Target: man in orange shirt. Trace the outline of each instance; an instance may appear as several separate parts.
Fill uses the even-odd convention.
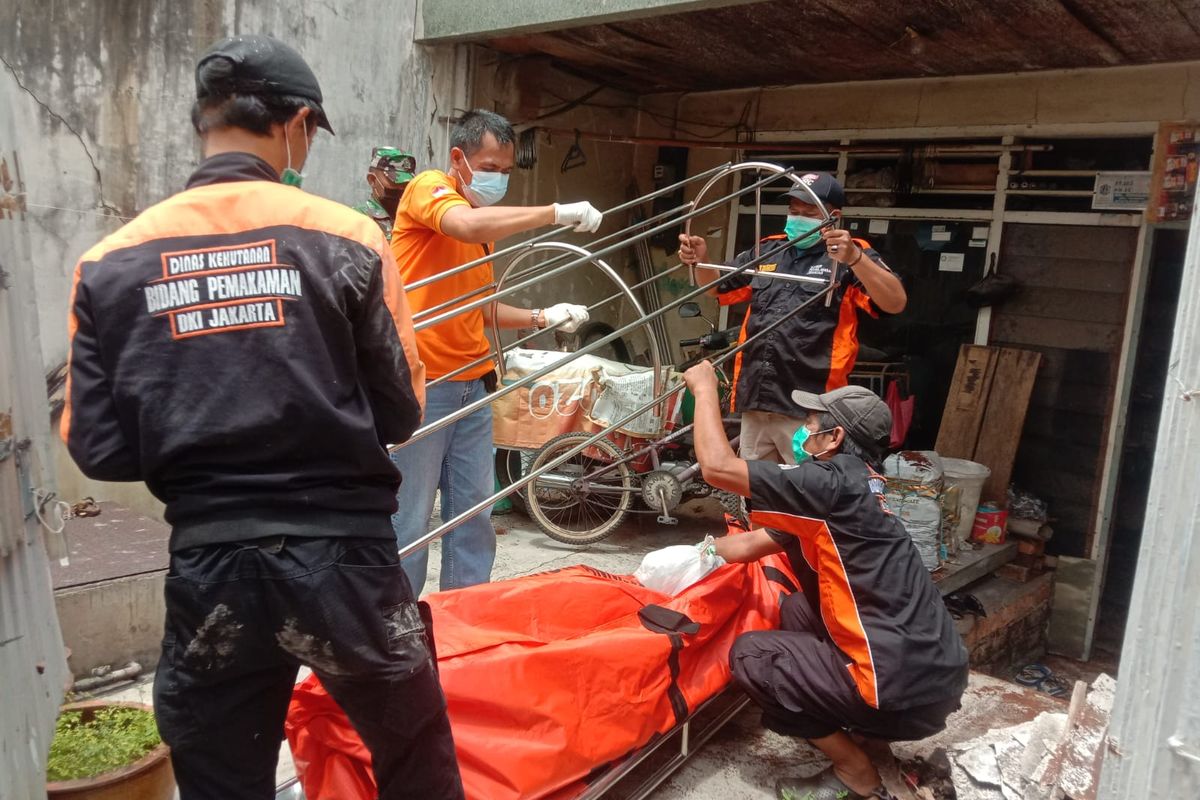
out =
[[[413,178],[400,201],[391,238],[392,251],[406,286],[487,255],[493,241],[549,224],[570,225],[583,233],[597,230],[603,215],[588,202],[524,207],[498,207],[515,161],[514,130],[504,117],[483,109],[467,112],[451,130],[450,171],[428,170]],[[448,521],[493,493],[492,412],[488,406],[393,453],[393,460],[404,476],[392,525],[401,548],[425,535],[437,488],[441,490],[441,518]],[[543,309],[518,308],[500,302],[458,315],[417,333],[418,348],[430,381],[454,373],[453,377],[427,389],[424,425],[434,422],[484,397],[495,380],[484,326],[494,318],[500,328],[558,327],[569,334],[589,318],[585,306],[562,303]],[[495,534],[486,510],[460,525],[442,539],[441,590],[488,582],[495,554]],[[484,264],[407,292],[413,314],[470,295],[460,305],[478,298],[471,293],[494,282],[491,264]],[[428,554],[424,548],[401,562],[417,595],[426,580]]]

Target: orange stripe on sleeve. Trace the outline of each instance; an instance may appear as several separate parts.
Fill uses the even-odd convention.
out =
[[[750,286],[746,286],[727,292],[718,294],[717,298],[719,306],[726,306],[749,302],[752,295],[752,290]]]
[[[383,297],[395,324],[409,366],[413,391],[423,412],[425,407],[425,393],[426,369],[419,353],[409,304],[400,273],[389,248],[384,248],[382,265]]]
[[[734,366],[731,381],[730,408],[731,413],[737,409],[737,387],[742,366],[742,359],[746,351],[742,350],[735,357]],[[748,324],[750,316],[750,312],[748,309],[740,329],[737,344],[739,345],[745,342],[747,335]]]
[[[802,553],[809,567],[815,571],[817,564],[817,552],[813,544],[816,537],[822,534],[827,528],[826,523],[820,519],[777,512],[751,510],[750,519],[753,526],[759,526],[781,531],[796,536],[801,545]]]
[[[752,525],[767,527],[794,535],[799,539],[804,556],[810,567],[816,572],[820,593],[821,613],[827,629],[834,642],[853,662],[850,666],[851,675],[860,694],[869,705],[878,709],[878,686],[870,645],[844,565],[827,525],[823,520],[780,512],[751,511]]]
[[[858,320],[856,296],[867,296],[856,287],[852,286],[845,291],[839,307],[839,313],[832,344],[829,373],[826,384],[826,392],[848,385],[848,377],[856,362],[859,346],[857,335]]]
[[[68,359],[66,372],[65,393],[65,400],[59,427],[60,436],[64,443],[68,443],[72,414],[71,398],[72,394],[72,380],[73,342],[79,327],[75,309],[76,298],[80,281],[82,261],[75,266],[69,302],[67,326],[68,338]]]
[[[853,661],[850,671],[860,695],[872,708],[878,708],[878,685],[870,645],[842,559],[827,529],[823,534],[815,539],[819,565],[817,571],[823,618],[833,641]]]

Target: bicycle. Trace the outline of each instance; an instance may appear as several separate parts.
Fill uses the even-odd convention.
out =
[[[657,521],[665,525],[679,522],[670,513],[684,501],[715,495],[726,513],[740,519],[744,514],[740,497],[705,483],[696,462],[690,424],[694,404],[687,389],[671,407],[663,436],[641,443],[638,437],[617,430],[528,485],[522,494],[527,512],[542,531],[555,540],[574,545],[589,545],[608,537],[630,513],[658,513]],[[738,329],[717,330],[711,321],[709,334],[679,341],[681,347],[699,347],[693,356],[678,365],[675,377],[700,360],[712,357],[730,348]],[[534,453],[524,470],[537,470],[592,436],[588,431],[572,431],[553,437]],[[697,304],[689,303],[680,307],[681,317],[701,316]],[[723,408],[729,409],[730,382],[721,374]],[[737,419],[726,419],[728,433],[733,433],[736,446]]]

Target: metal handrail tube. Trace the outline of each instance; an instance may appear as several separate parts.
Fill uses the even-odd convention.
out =
[[[756,277],[759,276],[775,280],[780,280],[818,285],[824,285],[828,283],[826,279],[772,272],[756,271],[751,271]],[[697,262],[696,267],[714,270],[724,272],[731,272],[736,270],[736,267],[726,265]]]
[[[436,313],[453,307],[464,300],[493,290],[498,286],[495,280],[472,291],[421,311],[413,315],[412,320],[416,323]],[[521,279],[538,273],[557,262],[564,261],[570,256],[564,253],[550,258],[544,262],[532,266],[515,274],[513,279]],[[642,225],[671,216],[683,210],[691,207],[691,203],[684,203],[640,222],[636,225]],[[589,244],[589,248],[599,245],[619,236],[623,236],[628,229],[637,226],[631,225],[615,233],[607,235]],[[532,249],[536,242],[525,242],[525,249]]]
[[[681,383],[667,391],[663,396],[654,398],[603,430],[596,433],[542,467],[533,471],[494,493],[490,496],[401,549],[398,555],[403,558],[443,536],[462,522],[489,508],[502,497],[526,486],[548,471],[556,468],[609,434],[611,430],[622,427],[686,387]],[[818,292],[781,316],[753,336],[714,359],[713,364],[719,364],[739,353],[759,338],[767,334],[807,306],[831,293],[835,285],[832,280],[824,291]]]
[[[500,357],[509,350],[518,348],[523,344],[542,335],[555,330],[566,322],[564,321],[548,327],[534,331],[506,346],[500,346],[499,351],[491,351],[486,355],[475,360],[447,374],[427,382],[427,388],[434,386],[458,376],[484,363]],[[666,269],[650,278],[628,287],[632,291],[642,287],[674,272],[682,268],[684,264],[680,263]],[[623,291],[619,291],[589,306],[587,310],[591,311],[624,296]]]
[[[717,355],[710,359],[715,365],[724,361],[728,355],[736,355],[759,337],[774,330],[787,320],[818,300],[831,294],[828,287],[832,287],[834,281],[821,281],[827,284],[827,288],[813,295],[796,307],[789,309],[777,319],[734,348]],[[657,447],[668,444],[688,433],[696,426],[689,421],[688,425],[677,428],[660,439],[655,440],[601,468],[583,476],[585,481],[597,473],[634,461]],[[768,253],[765,258],[769,258],[774,253]],[[680,475],[688,473],[687,469]]]
[[[534,253],[536,248],[557,248],[583,256],[590,256],[590,262],[611,279],[631,303],[639,318],[644,318],[646,314],[636,296],[610,265],[581,247],[566,243],[545,242],[535,245],[510,261],[509,265],[497,282],[497,290],[503,285],[509,274],[520,262],[520,260]],[[662,355],[657,341],[650,336],[650,349],[653,372],[653,391],[656,395],[662,389]],[[500,329],[494,314],[492,320],[493,337],[498,343],[500,338]],[[504,375],[503,359],[497,359],[497,370],[501,380]]]
[[[620,328],[562,359],[530,374],[488,396],[473,402],[445,417],[418,428],[406,442],[388,447],[390,453],[407,445],[470,415],[484,406],[548,374],[574,357],[589,354],[636,327],[643,325],[647,321],[661,316],[716,286],[724,279],[719,279],[695,288],[659,309],[649,313],[643,318]],[[736,269],[744,271],[798,241],[801,237],[797,237],[768,252],[749,261]]]
[[[439,324],[459,314],[471,311],[527,288],[541,280],[552,277],[618,250],[630,243],[645,239],[670,228],[677,224],[678,220],[673,220],[645,230],[619,243],[607,246],[587,256],[575,259],[563,265],[507,288],[488,297],[473,301],[431,318],[423,320],[414,326],[417,331]],[[778,179],[779,175],[775,174],[712,202],[704,207],[696,208],[681,217],[680,220],[689,220],[693,217],[713,210],[734,197],[753,191],[761,185]]]
[[[416,289],[450,276],[457,274],[493,260],[514,253],[530,244],[542,241],[560,234],[574,232],[570,226],[559,226],[529,239],[512,245],[441,273],[418,280],[405,287],[409,290]],[[697,180],[708,177],[730,166],[731,161],[710,169],[616,206],[602,213],[606,215],[617,213],[654,198],[674,191]],[[632,226],[627,226],[622,232]]]

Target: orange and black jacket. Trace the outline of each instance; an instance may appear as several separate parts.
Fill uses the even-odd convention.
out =
[[[751,525],[766,527],[771,537],[783,547],[803,591],[825,623],[826,632],[813,631],[832,642],[845,656],[848,675],[867,704],[879,710],[900,710],[959,698],[967,686],[968,654],[955,625],[906,530],[883,498],[884,480],[859,458],[839,453],[831,459],[786,466],[763,461],[748,461],[752,506]]]
[[[269,164],[247,153],[230,153],[207,158],[190,178],[186,190],[152,207],[87,252],[76,266],[69,318],[70,348],[66,406],[60,432],[84,475],[106,481],[143,481],[166,506],[165,516],[173,526],[171,549],[277,534],[392,536],[387,516],[395,510],[400,477],[384,446],[408,439],[422,415],[424,369],[417,354],[407,301],[387,243],[375,222],[351,209],[282,184]]]
[[[758,410],[796,416],[796,408],[789,395],[796,389],[819,394],[846,385],[858,353],[858,313],[880,314],[853,271],[839,266],[839,279],[830,305],[819,299],[740,353],[735,363],[735,401],[737,410]],[[745,340],[821,290],[822,286],[739,273],[730,275],[718,285],[718,298],[721,306],[750,302],[750,308],[743,324],[741,340]],[[822,242],[804,250],[791,246],[757,266],[758,271],[829,279],[833,262]],[[780,235],[765,238],[760,245],[764,254],[776,249],[787,237]],[[732,264],[739,267],[756,258],[752,249],[739,254]],[[882,258],[865,242],[859,241],[867,257],[882,265]]]

